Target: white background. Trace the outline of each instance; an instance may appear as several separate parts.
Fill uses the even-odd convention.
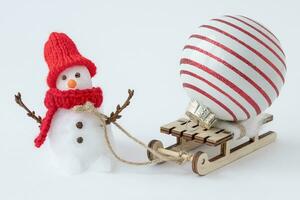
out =
[[[300,40],[299,15],[300,5],[295,1],[265,1],[259,0],[237,1],[154,1],[58,1],[0,1],[0,86],[1,90],[0,103],[1,116],[0,143],[0,199],[6,200],[67,199],[173,199],[299,199],[300,171],[300,132],[297,126],[299,122],[299,48]],[[278,132],[278,140],[273,144],[204,177],[199,177],[192,173],[190,166],[175,166],[167,164],[158,166],[142,167],[128,166],[121,164],[116,172],[111,174],[99,174],[87,173],[75,176],[62,176],[55,171],[47,160],[47,146],[37,150],[33,145],[33,140],[38,132],[38,127],[14,102],[13,94],[21,90],[27,104],[41,115],[45,113],[43,102],[44,95],[47,88],[45,80],[48,70],[43,57],[43,46],[50,32],[55,31],[65,32],[76,42],[82,54],[94,61],[98,67],[98,73],[94,79],[94,85],[103,87],[105,97],[104,110],[108,113],[113,110],[115,105],[126,99],[128,87],[135,89],[136,93],[130,107],[125,112],[120,122],[137,136],[147,142],[157,137],[166,144],[172,144],[173,138],[159,133],[160,125],[174,120],[183,113],[189,100],[182,88],[179,77],[178,66],[181,50],[191,31],[209,19],[225,14],[241,14],[255,19],[269,27],[280,40],[286,53],[288,70],[285,84],[279,97],[268,111],[276,117],[270,128]],[[115,134],[121,155],[131,160],[146,160],[145,151],[128,140],[115,130]]]

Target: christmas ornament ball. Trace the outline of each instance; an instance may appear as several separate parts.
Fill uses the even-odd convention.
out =
[[[269,107],[278,96],[281,88],[284,84],[286,71],[285,56],[279,41],[275,35],[263,25],[254,20],[244,16],[227,16],[229,15],[210,20],[209,22],[197,28],[189,38],[184,48],[182,56],[180,60],[180,74],[183,86],[190,98],[207,107],[220,119],[230,121],[244,120],[256,116]]]

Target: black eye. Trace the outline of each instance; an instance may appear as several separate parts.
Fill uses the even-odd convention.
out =
[[[76,72],[75,75],[76,78],[80,78],[80,73],[78,72]]]
[[[62,80],[66,80],[67,78],[66,74],[65,76],[64,74],[62,77]]]

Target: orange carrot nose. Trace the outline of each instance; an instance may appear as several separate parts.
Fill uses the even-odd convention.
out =
[[[69,80],[68,80],[67,84],[69,88],[74,89],[76,87],[77,83],[75,80],[71,79]]]

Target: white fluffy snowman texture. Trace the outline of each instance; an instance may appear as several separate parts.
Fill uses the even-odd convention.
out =
[[[72,110],[62,109],[58,109],[53,118],[49,132],[49,143],[54,164],[63,174],[77,174],[86,171],[111,172],[115,165],[115,162],[105,142],[104,132],[104,128],[96,117],[89,113],[78,113]],[[56,85],[59,90],[82,89],[87,89],[92,88],[92,81],[89,73],[86,67],[80,66],[76,66],[67,69],[60,73],[57,80]],[[110,126],[107,126],[108,135],[113,146],[114,143]]]
[[[57,89],[61,90],[82,89],[87,89],[92,88],[92,80],[89,72],[87,68],[83,66],[76,66],[65,69],[63,72],[62,71],[59,75],[57,79],[56,84]]]

